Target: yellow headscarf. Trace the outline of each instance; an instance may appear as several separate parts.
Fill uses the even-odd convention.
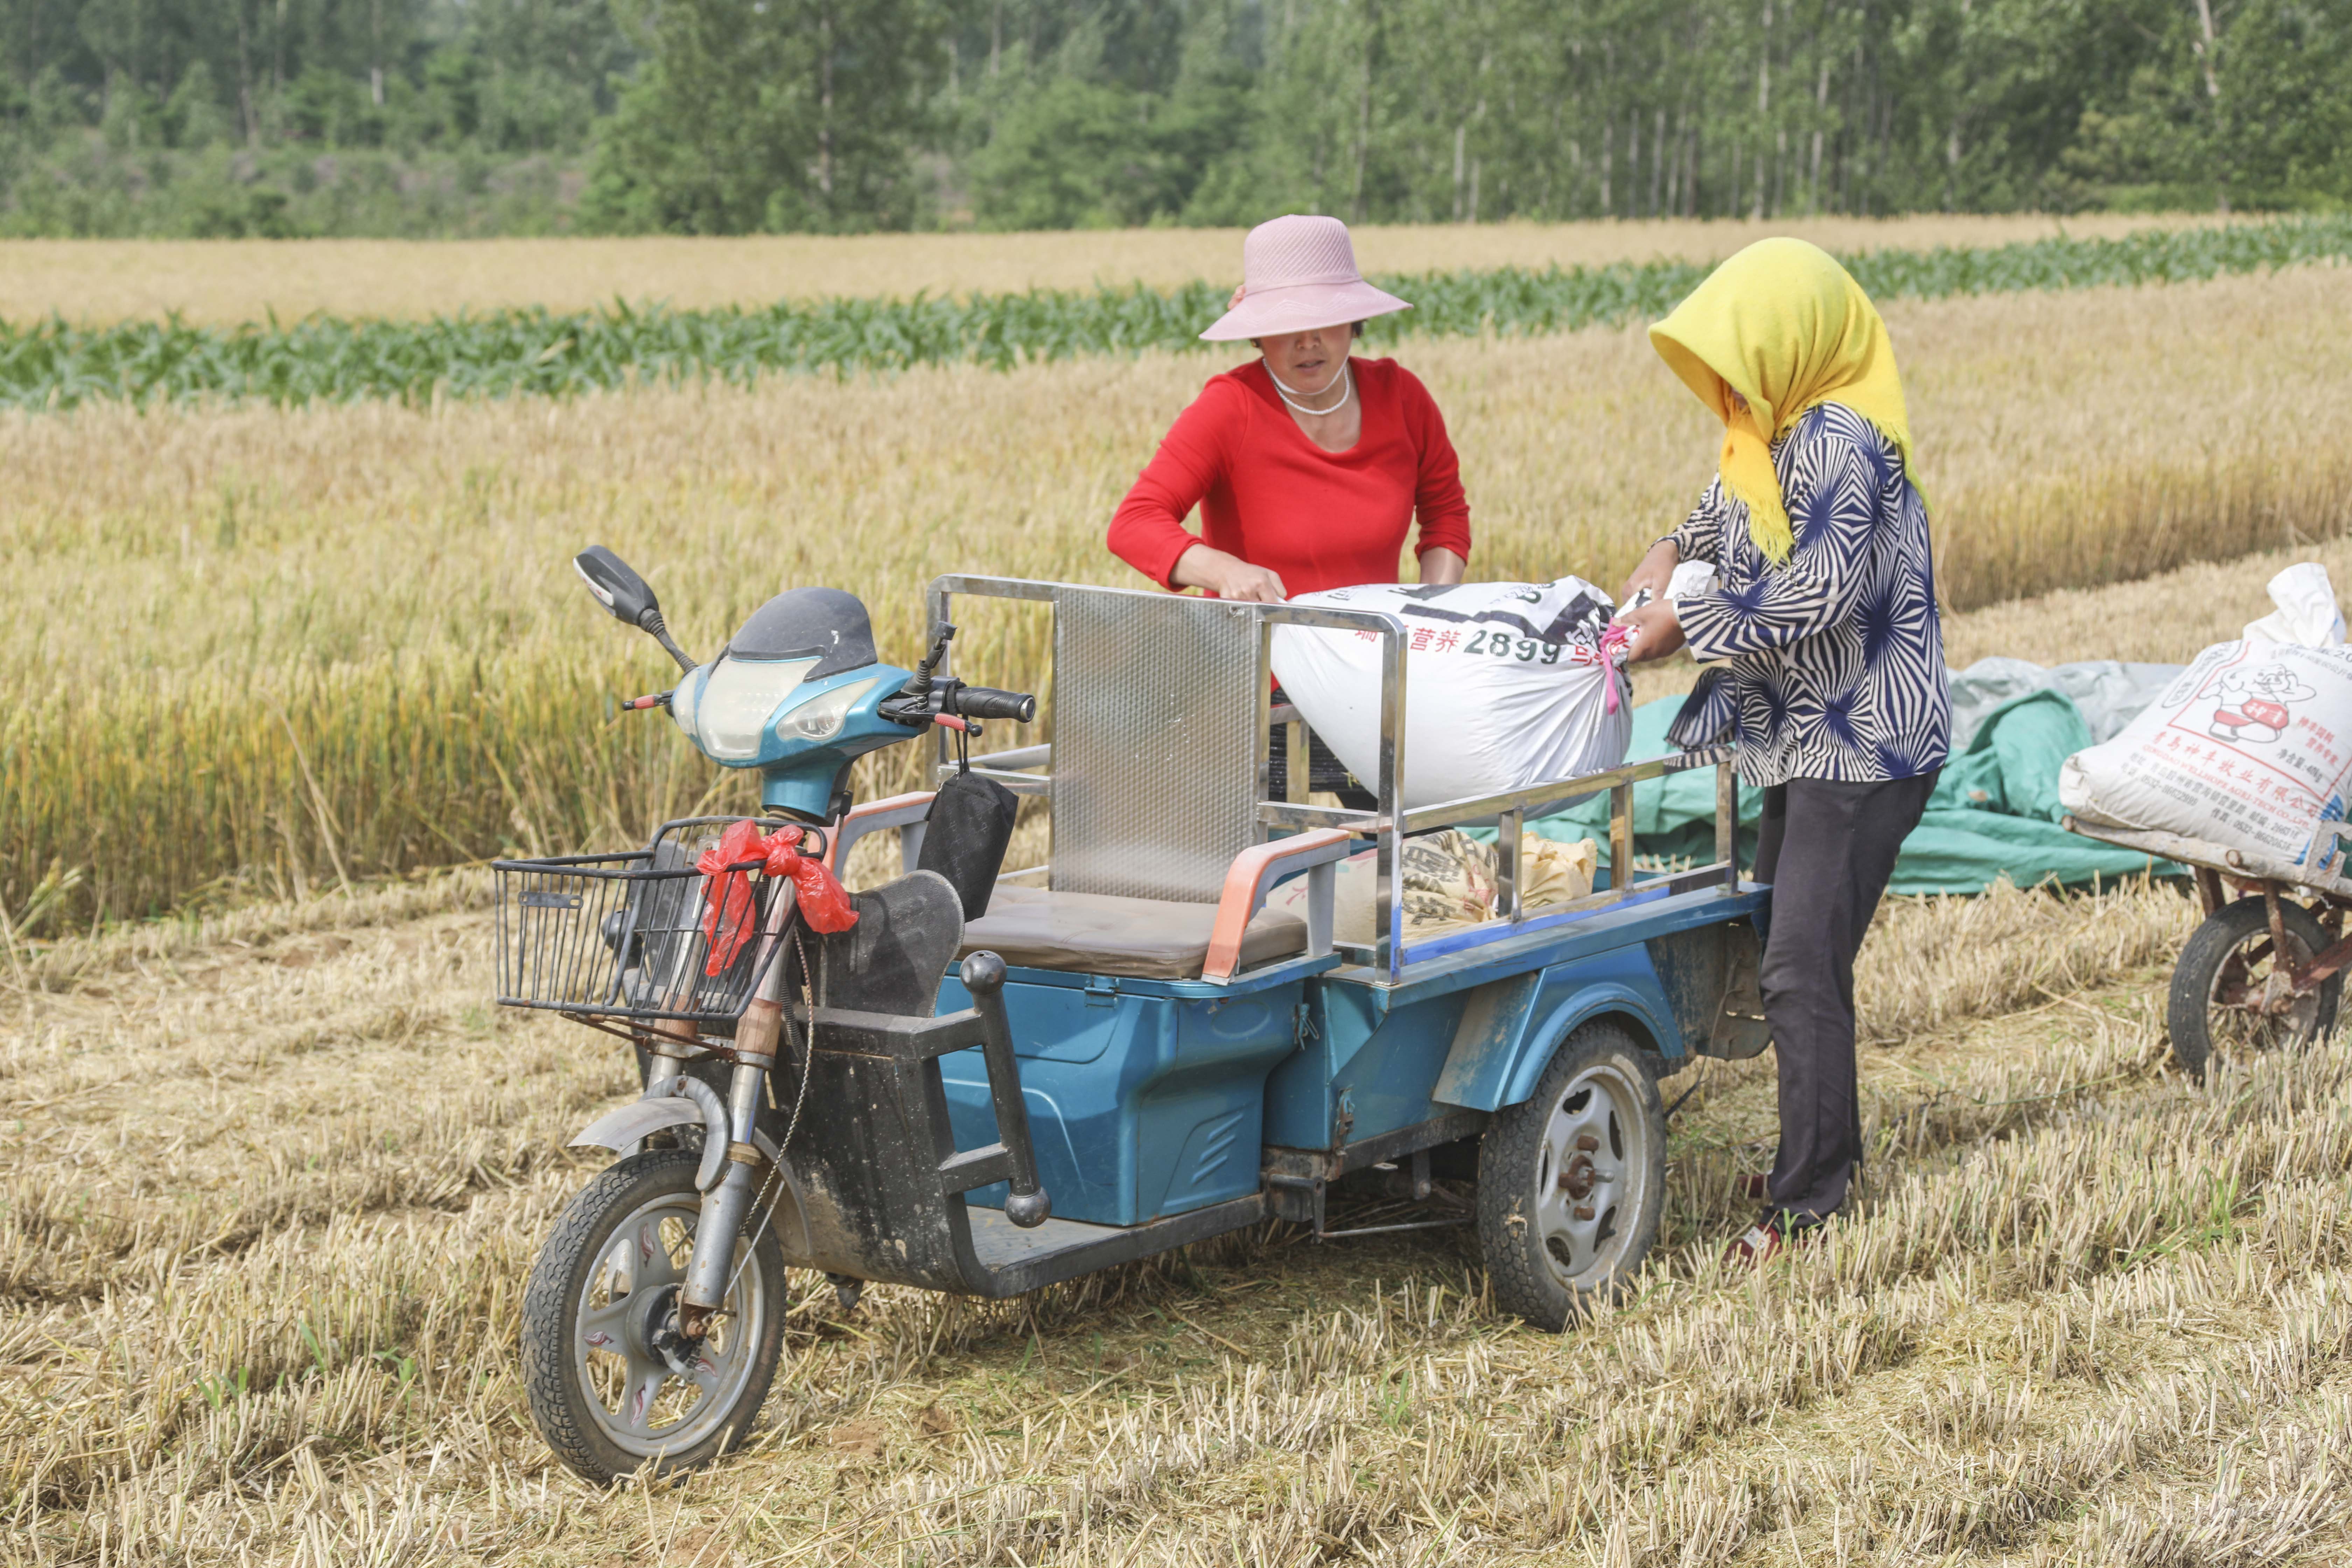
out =
[[[1793,534],[1769,448],[1808,409],[1833,400],[1866,419],[1895,446],[1916,484],[1905,399],[1886,328],[1868,296],[1835,259],[1811,244],[1791,238],[1769,238],[1749,246],[1722,263],[1690,296],[1648,332],[1665,363],[1727,426],[1719,468],[1726,493],[1747,505],[1751,538],[1769,561],[1785,562],[1793,549]],[[1736,390],[1748,403],[1741,411],[1728,395]]]

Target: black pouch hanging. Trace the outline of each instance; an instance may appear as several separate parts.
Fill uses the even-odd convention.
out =
[[[957,890],[967,922],[984,916],[1013,833],[1019,799],[1011,790],[994,781],[966,772],[952,775],[940,786],[929,808],[917,869],[939,872]]]

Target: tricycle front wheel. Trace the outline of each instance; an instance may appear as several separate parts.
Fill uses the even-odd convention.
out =
[[[1595,1020],[1574,1030],[1555,1055],[1528,1100],[1498,1111],[1481,1139],[1478,1189],[1478,1232],[1497,1305],[1539,1327],[1557,1331],[1589,1303],[1613,1291],[1640,1267],[1658,1235],[1665,1189],[1665,1115],[1646,1053],[1620,1026]]]
[[[2290,971],[2307,966],[2332,943],[2326,929],[2309,909],[2287,898],[2279,901],[2288,951],[2281,955],[2272,939],[2265,898],[2256,894],[2222,907],[2196,930],[2184,947],[2170,984],[2167,1022],[2172,1052],[2184,1069],[2201,1080],[2213,1059],[2242,1061],[2256,1051],[2307,1043],[2327,1033],[2336,1018],[2342,984],[2340,973],[2299,994],[2293,993]]]
[[[567,1206],[532,1270],[523,1303],[522,1361],[526,1394],[537,1426],[559,1459],[591,1483],[605,1484],[650,1464],[656,1475],[696,1467],[742,1443],[764,1402],[779,1362],[787,1300],[785,1264],[772,1229],[761,1226],[745,1258],[740,1241],[733,1282],[709,1334],[698,1343],[679,1340],[677,1307],[701,1208],[694,1180],[699,1156],[691,1150],[664,1148],[625,1158],[596,1176]]]

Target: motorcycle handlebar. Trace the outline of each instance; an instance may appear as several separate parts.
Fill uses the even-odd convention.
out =
[[[1034,695],[985,688],[962,687],[956,691],[953,700],[955,712],[968,718],[1009,720],[1023,723],[1033,721],[1036,711],[1036,700]]]

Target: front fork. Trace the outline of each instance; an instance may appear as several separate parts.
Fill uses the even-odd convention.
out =
[[[756,1118],[782,1036],[786,964],[782,961],[783,939],[795,906],[793,884],[779,878],[761,938],[759,985],[736,1029],[734,1062],[726,1108],[729,1138],[717,1182],[705,1189],[679,1304],[679,1331],[691,1342],[706,1335],[729,1286],[738,1237],[756,1196],[766,1162],[754,1139]],[[654,1062],[654,1075],[676,1079],[683,1064],[663,1056]]]

